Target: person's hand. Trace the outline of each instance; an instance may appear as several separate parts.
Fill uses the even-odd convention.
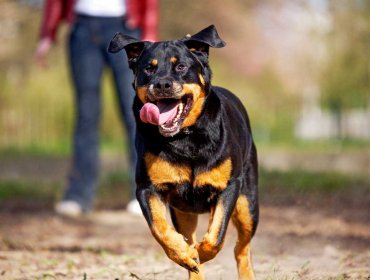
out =
[[[35,53],[35,58],[38,65],[43,68],[47,68],[48,66],[47,60],[47,56],[52,46],[52,42],[50,38],[44,38],[40,40],[37,46]]]

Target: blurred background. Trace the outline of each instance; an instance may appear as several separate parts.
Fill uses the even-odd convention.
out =
[[[160,0],[160,36],[162,40],[182,37],[189,33],[194,33],[211,24],[215,24],[221,37],[227,42],[227,47],[211,51],[210,62],[214,73],[213,84],[227,87],[238,95],[249,111],[256,143],[259,151],[262,171],[334,172],[341,175],[367,177],[370,173],[370,2],[365,0],[348,1],[314,0],[245,1],[229,0],[226,5],[222,0],[202,1],[182,1]],[[45,185],[47,195],[60,193],[69,164],[74,106],[66,60],[64,34],[68,28],[60,30],[57,44],[51,53],[49,67],[41,70],[36,64],[33,56],[38,36],[43,0],[0,0],[0,129],[0,200],[4,200],[9,195],[15,195],[15,189],[31,190],[33,185]],[[103,169],[102,184],[115,185],[126,184],[126,149],[108,71],[105,73],[103,118],[101,124],[101,147],[103,151]],[[38,187],[35,191],[40,192],[42,188]]]
[[[236,93],[248,109],[260,162],[260,199],[262,207],[261,227],[255,240],[257,272],[264,271],[266,279],[369,279],[370,233],[370,0],[160,0],[160,36],[162,40],[180,38],[187,34],[193,34],[211,24],[215,24],[221,37],[227,42],[226,48],[210,50],[210,63],[213,70],[213,84],[225,87]],[[50,263],[49,253],[80,253],[111,263],[110,254],[122,254],[130,246],[125,239],[116,240],[111,245],[107,238],[122,221],[122,217],[112,223],[113,231],[108,227],[106,217],[98,221],[103,226],[97,230],[95,223],[60,223],[51,215],[53,203],[62,195],[70,163],[72,128],[74,113],[73,99],[65,50],[67,26],[59,32],[57,43],[50,54],[49,67],[43,70],[36,65],[34,57],[41,17],[42,0],[0,0],[0,250],[22,251],[22,268],[24,254],[29,253],[29,265],[34,263],[33,249],[45,250],[45,260],[38,261],[39,268],[53,271],[58,262]],[[115,99],[110,81],[112,73],[106,72],[104,76],[103,113],[101,124],[102,171],[96,209],[124,209],[128,201],[129,186],[127,152]],[[293,259],[290,269],[287,263],[278,266],[288,269],[291,277],[274,277],[276,270],[275,260],[288,261]],[[42,244],[51,228],[55,235],[53,241],[60,239],[60,231],[69,238],[65,243]],[[72,257],[65,262],[66,271],[75,271],[84,261],[77,261]],[[12,256],[0,256],[0,275],[7,275],[9,270],[1,268]],[[137,244],[132,239],[137,233],[130,232],[131,247],[147,249],[142,241]],[[338,276],[333,278],[313,278],[314,271]],[[96,236],[99,230],[102,244],[84,237]],[[35,228],[41,228],[32,241],[26,241]],[[136,229],[138,220],[131,220],[131,228]],[[43,219],[52,226],[44,229]],[[135,267],[144,267],[128,258]],[[18,224],[14,218],[16,213],[22,222]],[[162,257],[159,267],[167,263]],[[38,213],[28,217],[24,213]],[[158,261],[158,252],[152,257]],[[143,224],[143,233],[148,228]],[[179,269],[175,267],[169,274]]]

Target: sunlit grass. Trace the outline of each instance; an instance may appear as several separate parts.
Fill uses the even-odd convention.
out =
[[[48,69],[41,69],[35,65],[31,65],[26,75],[21,77],[17,75],[11,76],[2,80],[1,106],[0,137],[0,155],[18,155],[22,154],[39,155],[67,155],[71,153],[75,109],[74,98],[67,67],[66,57],[62,49],[56,49],[51,58],[51,62]],[[102,95],[102,113],[100,126],[102,150],[114,150],[121,151],[126,142],[112,85],[110,74],[107,70],[103,78]]]
[[[33,64],[28,67],[23,74],[16,70],[9,70],[0,81],[2,91],[0,95],[0,156],[39,155],[70,155],[72,150],[72,139],[75,110],[74,99],[68,70],[68,66],[64,48],[60,47],[54,50],[50,57],[50,64],[48,69],[41,69]],[[285,89],[275,74],[267,69],[258,77],[250,78],[243,76],[217,56],[212,56],[211,63],[213,71],[213,84],[224,87],[235,93],[247,108],[251,121],[254,138],[258,146],[263,149],[276,148],[310,151],[335,151],[339,149],[355,149],[370,148],[370,141],[347,140],[299,141],[294,136],[294,122],[298,113],[297,99]],[[112,85],[110,72],[105,72],[102,89],[102,115],[100,127],[101,135],[100,141],[102,152],[114,153],[126,150],[126,140],[124,131],[117,106],[116,97]]]
[[[335,196],[346,197],[352,200],[363,201],[370,198],[370,183],[369,178],[363,178],[359,176],[353,176],[330,172],[308,172],[300,170],[295,170],[286,172],[278,171],[269,171],[262,169],[260,172],[259,188],[260,192],[260,198],[262,205],[286,203],[296,203],[302,201],[307,203],[314,199],[322,202]],[[13,200],[18,201],[26,201],[38,204],[47,202],[50,205],[62,195],[63,191],[64,182],[56,181],[52,182],[32,179],[34,180],[18,179],[20,180],[6,180],[0,181],[0,205]],[[109,208],[123,207],[129,201],[130,187],[130,180],[127,172],[121,172],[115,171],[107,174],[101,179],[97,196],[97,204]]]
[[[334,204],[336,200],[347,203],[348,205],[365,205],[370,203],[370,182],[369,177],[358,175],[346,175],[336,172],[310,172],[302,170],[291,170],[286,172],[273,170],[269,171],[261,169],[259,182],[260,199],[263,205],[267,205],[271,204],[276,205],[302,205],[300,206],[324,205],[330,202]]]
[[[0,210],[9,206],[16,206],[21,209],[26,206],[43,207],[51,207],[56,201],[60,199],[63,193],[65,182],[63,181],[46,181],[41,178],[39,179],[18,179],[0,180]],[[103,205],[104,207],[111,208],[123,207],[130,199],[130,180],[127,173],[115,171],[107,174],[100,180],[96,202],[97,206]]]

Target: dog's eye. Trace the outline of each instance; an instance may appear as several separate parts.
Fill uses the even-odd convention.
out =
[[[184,72],[187,68],[188,67],[184,64],[180,63],[176,65],[175,70],[178,72]]]
[[[145,67],[144,72],[148,75],[152,75],[155,71],[156,67],[152,65],[149,65]]]

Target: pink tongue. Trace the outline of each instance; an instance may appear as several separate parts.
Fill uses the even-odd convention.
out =
[[[145,123],[150,123],[154,125],[161,125],[165,123],[174,119],[176,115],[178,106],[180,103],[180,99],[179,101],[172,103],[168,104],[160,102],[160,101],[157,103],[158,107],[154,104],[149,102],[144,104],[144,105],[140,111],[140,119]]]

